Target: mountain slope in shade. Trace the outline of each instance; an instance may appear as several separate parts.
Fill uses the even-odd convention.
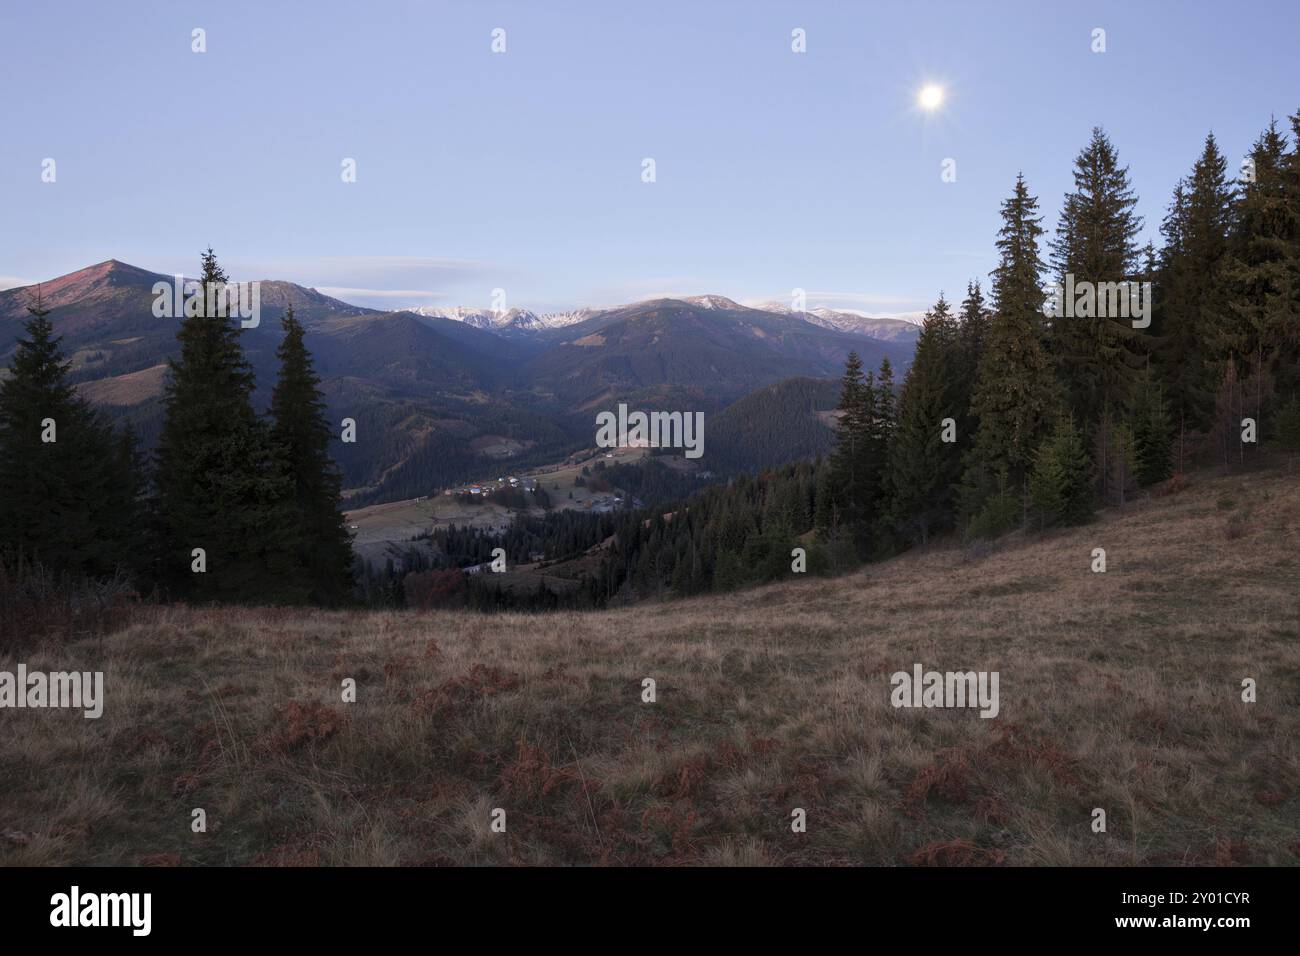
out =
[[[673,299],[661,299],[603,312],[590,320],[549,335],[551,345],[528,364],[533,381],[564,403],[582,407],[618,394],[660,384],[705,386],[720,399],[731,400],[756,388],[793,376],[832,378],[840,374],[849,351],[857,351],[868,367],[876,367],[885,355],[900,369],[910,361],[910,347],[820,327],[791,316],[783,316],[718,301],[722,297],[711,297],[708,305]]]
[[[795,378],[765,386],[743,397],[706,420],[702,465],[720,475],[757,470],[830,453],[834,446],[834,410],[839,402],[840,384],[834,380]]]
[[[312,330],[317,334],[310,340],[321,377],[348,377],[372,381],[402,392],[418,392],[425,388],[470,390],[498,388],[511,382],[511,368],[530,354],[526,348],[501,339],[492,333],[447,320],[430,318],[404,311],[353,316],[335,316],[319,321]]]

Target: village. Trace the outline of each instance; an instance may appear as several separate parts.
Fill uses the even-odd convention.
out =
[[[348,525],[354,536],[354,551],[366,561],[380,565],[390,557],[396,558],[415,544],[417,539],[440,527],[478,528],[491,533],[504,533],[518,513],[541,512],[546,508],[604,513],[641,505],[638,500],[625,501],[624,493],[598,477],[604,466],[637,461],[650,453],[646,447],[620,447],[609,449],[589,449],[573,454],[560,462],[533,469],[526,474],[498,473],[437,490],[416,498],[367,506],[346,513]],[[518,492],[518,496],[500,494],[509,491]]]

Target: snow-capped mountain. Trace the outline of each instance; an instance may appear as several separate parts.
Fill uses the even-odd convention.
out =
[[[600,310],[585,308],[567,312],[538,314],[530,310],[517,308],[501,311],[463,306],[445,307],[427,306],[406,310],[419,315],[458,321],[477,328],[498,332],[511,331],[531,332],[565,327],[585,320],[597,314]]]
[[[902,318],[874,317],[855,312],[819,308],[797,313],[787,304],[774,301],[745,306],[723,295],[706,294],[673,298],[700,310],[741,313],[755,311],[796,318],[817,326],[839,332],[911,344],[919,334],[919,324]],[[456,321],[481,329],[504,334],[537,332],[562,328],[586,321],[600,314],[635,308],[646,303],[633,303],[614,309],[584,308],[558,313],[540,313],[518,308],[501,311],[465,306],[426,306],[406,310],[419,315]]]
[[[725,296],[713,294],[702,295],[686,297],[680,300],[705,309],[730,310],[740,310],[746,307]]]
[[[751,307],[759,310],[783,315],[796,316],[814,325],[846,333],[864,335],[888,341],[915,341],[921,329],[917,323],[900,318],[868,316],[858,312],[818,308],[796,313],[787,303],[769,301]]]

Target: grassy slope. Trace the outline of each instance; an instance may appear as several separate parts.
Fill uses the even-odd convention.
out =
[[[912,554],[840,580],[808,580],[725,597],[605,613],[549,617],[162,609],[120,634],[26,655],[31,669],[104,668],[110,700],[101,721],[59,711],[0,711],[0,835],[0,863],[493,863],[612,862],[1132,864],[1138,862],[1296,864],[1299,840],[1300,480],[1276,473],[1199,480],[1188,491],[1130,507],[1086,528],[1003,545],[983,559],[951,549]],[[999,670],[1002,714],[984,721],[973,711],[891,709],[888,676],[917,662],[941,670]],[[339,680],[358,678],[359,703],[339,703]],[[487,831],[492,807],[508,810],[506,835]],[[206,808],[210,832],[191,834],[190,808]],[[1107,548],[1108,573],[1089,572],[1092,548]],[[641,679],[657,679],[658,703],[640,703]],[[791,808],[808,810],[808,833],[791,833]],[[1090,832],[1091,808],[1107,809],[1108,833]],[[1240,681],[1257,680],[1259,703],[1241,703]]]

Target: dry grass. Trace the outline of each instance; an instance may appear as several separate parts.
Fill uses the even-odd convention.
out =
[[[1300,684],[1300,481],[1271,473],[1197,480],[1187,491],[1135,505],[1088,528],[1003,545],[978,560],[955,548],[909,555],[840,580],[788,583],[732,596],[605,613],[555,616],[169,609],[104,639],[30,651],[29,669],[104,669],[109,700],[101,721],[57,711],[0,711],[0,861],[15,864],[850,864],[1295,864],[1300,853],[1297,688]],[[892,710],[888,674],[919,662],[937,670],[999,670],[1002,713],[990,721],[969,710]],[[1107,549],[1108,573],[1090,573],[1092,548]],[[1107,809],[1108,833],[1091,832],[1091,808]],[[358,702],[340,702],[342,678],[358,680]],[[193,807],[207,810],[208,833],[190,832]],[[1258,703],[1240,701],[1242,678],[1258,681]],[[807,809],[808,833],[790,832],[794,807]],[[641,703],[642,678],[657,680],[658,702]],[[490,812],[507,810],[507,833],[489,831]]]

